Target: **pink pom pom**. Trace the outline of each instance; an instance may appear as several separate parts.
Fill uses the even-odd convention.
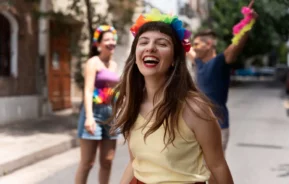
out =
[[[237,30],[235,26],[234,26],[232,30],[233,30],[233,34],[234,36],[237,32]]]
[[[239,24],[244,25],[246,24],[245,18],[243,19],[239,22]]]
[[[240,25],[241,30],[246,24],[244,22],[240,22],[239,27]]]
[[[251,13],[251,9],[247,7],[243,7],[241,11],[242,13],[242,14],[246,15]]]
[[[250,21],[254,18],[252,12],[249,14],[245,16],[249,19],[250,19]]]
[[[252,10],[248,7],[243,7],[241,11],[244,16],[244,18],[237,24],[233,27],[233,34],[235,35],[239,34],[240,31],[254,19]]]
[[[233,29],[233,34],[238,34],[242,28],[240,24],[238,24],[234,26]]]
[[[242,20],[245,24],[249,24],[252,19],[252,18],[248,16],[246,17]]]

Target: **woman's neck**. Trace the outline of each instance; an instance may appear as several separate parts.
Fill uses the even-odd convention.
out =
[[[145,80],[145,101],[150,103],[154,103],[154,98],[158,90],[160,90],[165,82],[165,78],[159,79],[161,78],[153,77],[146,77]],[[161,100],[161,96],[157,96],[155,100],[156,100],[155,104],[160,98]]]
[[[112,55],[106,55],[101,53],[99,56],[99,58],[108,68],[109,64],[109,63],[112,57]]]

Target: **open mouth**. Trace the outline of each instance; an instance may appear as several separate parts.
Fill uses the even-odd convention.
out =
[[[106,48],[111,51],[112,49],[113,51],[115,49],[115,45],[113,44],[109,44],[111,45],[106,45]]]
[[[143,59],[144,65],[147,67],[151,68],[157,66],[158,62],[159,64],[159,59],[153,56],[145,56]]]

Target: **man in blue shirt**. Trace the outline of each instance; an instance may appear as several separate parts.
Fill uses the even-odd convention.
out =
[[[215,33],[211,30],[208,30],[197,33],[194,37],[192,47],[192,48],[188,54],[189,59],[191,60],[196,67],[196,71],[197,85],[200,90],[208,97],[217,108],[216,115],[221,119],[219,122],[221,128],[222,136],[222,140],[223,150],[225,151],[228,142],[229,134],[229,114],[228,109],[226,103],[227,103],[230,80],[230,64],[234,62],[239,53],[240,53],[246,42],[248,37],[248,32],[242,37],[237,45],[232,44],[225,49],[225,51],[219,54],[216,53],[217,38]],[[256,19],[258,15],[252,10],[252,14]]]

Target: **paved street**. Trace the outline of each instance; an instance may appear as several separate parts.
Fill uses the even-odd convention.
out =
[[[231,88],[229,101],[229,105],[231,121],[231,135],[227,153],[227,159],[236,184],[289,184],[289,120],[283,107],[283,101],[280,97],[281,93],[279,88],[274,87],[271,83],[256,83],[244,84]],[[0,184],[68,184],[73,183],[74,175],[79,157],[79,148],[76,148],[38,163],[17,171],[7,176],[0,178]],[[118,183],[128,159],[126,146],[119,145],[113,168],[111,183],[116,184]],[[97,183],[97,163],[90,175],[88,184]]]

